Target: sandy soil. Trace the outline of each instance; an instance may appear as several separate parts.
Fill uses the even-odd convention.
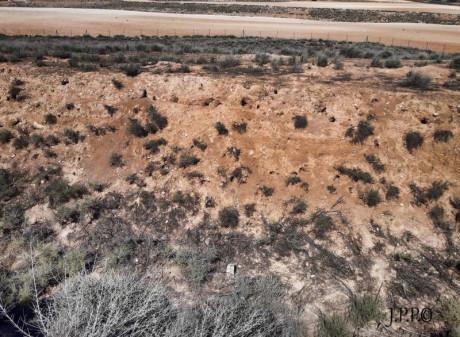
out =
[[[460,52],[460,26],[404,23],[355,23],[316,21],[284,18],[227,16],[223,15],[196,15],[91,9],[33,8],[0,8],[0,32],[8,34],[45,34],[80,35],[86,33],[93,35],[103,34],[108,35],[122,34],[127,35],[176,35],[206,34],[217,35],[230,34],[241,36],[243,32],[247,36],[265,36],[285,38],[319,38],[336,40],[363,41],[367,38],[371,41],[404,46],[408,46],[447,52]]]
[[[262,6],[296,7],[311,8],[351,9],[360,10],[372,10],[395,11],[420,12],[445,13],[454,14],[460,14],[460,7],[452,6],[413,2],[348,2],[326,1],[297,1],[275,2],[262,2],[218,1],[215,3],[224,4],[257,5]],[[126,0],[129,1],[139,1],[137,0]]]
[[[287,216],[291,207],[284,203],[293,197],[306,199],[309,211],[319,208],[330,208],[341,195],[345,202],[337,206],[346,216],[350,223],[350,228],[338,223],[338,231],[333,237],[331,249],[347,257],[347,244],[339,233],[351,232],[362,238],[363,252],[371,252],[378,239],[370,233],[369,219],[373,218],[386,231],[398,236],[408,229],[425,244],[440,249],[446,247],[440,230],[434,228],[426,213],[427,208],[413,206],[408,184],[413,181],[424,187],[436,179],[448,180],[452,186],[437,203],[446,206],[448,220],[452,219],[447,197],[459,195],[459,115],[455,110],[460,98],[460,93],[441,88],[423,93],[407,89],[395,88],[382,82],[381,77],[400,79],[410,69],[407,65],[400,69],[369,69],[346,62],[345,71],[353,75],[353,81],[328,83],[331,78],[344,73],[331,67],[319,68],[313,65],[302,74],[267,76],[262,77],[213,75],[201,72],[198,65],[191,74],[157,74],[146,72],[133,79],[109,70],[90,73],[69,72],[63,68],[54,72],[28,64],[6,64],[0,74],[0,91],[4,98],[12,78],[26,80],[25,89],[30,98],[23,102],[8,102],[3,98],[0,107],[0,124],[10,127],[11,121],[20,120],[18,127],[30,127],[34,121],[42,122],[48,112],[59,116],[58,124],[48,126],[40,132],[44,135],[52,133],[60,134],[64,128],[72,128],[86,135],[85,142],[69,147],[62,143],[54,147],[67,178],[72,182],[98,181],[110,184],[110,189],[125,193],[137,190],[123,180],[127,175],[136,172],[145,179],[148,191],[189,191],[214,198],[218,207],[205,210],[215,218],[220,207],[232,205],[242,210],[242,204],[257,202],[257,213],[253,219],[242,219],[238,231],[260,237],[264,234],[261,216],[274,220]],[[329,295],[333,304],[337,302],[337,294],[323,278],[316,280],[309,268],[292,257],[269,262],[266,272],[277,274],[296,290],[305,286],[310,297],[307,311],[324,304]],[[337,178],[334,166],[338,163],[372,172],[376,180],[384,177],[402,190],[398,201],[385,201],[374,208],[364,207],[358,193],[368,187],[354,182],[344,176]],[[168,117],[168,127],[153,138],[164,137],[170,143],[153,156],[142,148],[145,139],[136,138],[126,132],[127,117],[144,118],[148,104],[154,104],[160,112]],[[164,178],[157,172],[151,177],[144,177],[144,169],[149,162],[156,161],[171,152],[172,145],[199,156],[199,165],[186,169],[174,169]],[[15,162],[22,167],[44,165],[48,162],[39,149],[15,150],[12,146],[3,145],[0,152],[0,167],[9,167]],[[365,118],[370,113],[374,114],[375,134],[362,145],[353,145],[344,135],[346,130]],[[246,183],[229,182],[227,187],[222,187],[218,167],[223,167],[228,172],[241,165],[249,166],[252,171]],[[387,280],[390,276],[386,262],[373,268],[371,275],[357,277],[356,282],[361,285],[365,284],[376,292],[380,283],[372,279]],[[426,137],[423,146],[410,155],[404,147],[402,136],[409,130],[421,132]],[[230,130],[229,136],[218,136],[213,125],[218,120],[229,126],[235,121],[247,123],[248,131],[243,135]],[[447,81],[449,70],[443,66],[431,65],[420,70],[433,77],[435,86]],[[364,160],[363,155],[376,153],[387,167],[384,173],[376,174]],[[119,131],[98,137],[85,130],[87,124],[116,126]],[[432,138],[433,131],[440,128],[452,130],[454,137],[449,143],[435,143]],[[310,184],[308,194],[298,185],[286,187],[285,178],[295,174]],[[108,159],[112,150],[122,154],[127,166],[119,169],[110,167]],[[305,130],[294,130],[292,118],[296,114],[307,115],[309,123]],[[202,184],[185,178],[184,173],[192,171],[201,172],[205,178]],[[223,154],[230,145],[242,150],[239,161]],[[197,228],[202,213],[184,222],[183,230]],[[251,261],[241,256],[237,261],[244,273],[252,273]],[[209,144],[205,153],[190,146],[195,137]],[[276,192],[269,198],[262,196],[257,187],[263,185],[274,187]],[[119,91],[109,84],[113,76],[122,81],[126,87]],[[111,104],[120,110],[111,118],[102,105]],[[66,111],[65,102],[75,102],[75,111]],[[331,195],[325,188],[332,183],[338,191]],[[408,247],[394,248],[389,245],[387,255]],[[70,83],[64,87],[59,81],[67,77]],[[372,186],[383,192],[382,184],[377,183]],[[249,102],[244,108],[240,102],[243,97]],[[427,125],[420,122],[421,118],[429,119]],[[141,98],[143,90],[147,90],[147,97]],[[141,110],[136,116],[133,111],[135,107]],[[211,98],[212,104],[204,105]],[[375,256],[385,258],[386,254]]]

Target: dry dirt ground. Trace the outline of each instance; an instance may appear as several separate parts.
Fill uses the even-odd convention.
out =
[[[460,51],[460,26],[404,23],[355,23],[316,21],[295,19],[263,17],[247,17],[216,15],[199,15],[137,12],[133,11],[99,10],[95,9],[0,8],[0,32],[8,34],[44,34],[79,35],[87,33],[91,35],[110,35],[121,34],[129,36],[146,35],[181,35],[204,34],[219,35],[232,34],[240,37],[243,33],[247,36],[264,36],[294,38],[317,38],[354,41],[364,41],[367,37],[370,41],[403,46],[419,47],[423,49],[428,48],[436,51],[455,52]]]
[[[399,237],[409,230],[414,236],[409,246],[415,250],[422,245],[428,245],[442,252],[447,244],[441,230],[435,228],[427,215],[428,208],[415,206],[408,185],[412,181],[425,188],[435,180],[449,181],[451,187],[438,201],[447,209],[446,218],[454,218],[447,199],[460,195],[460,113],[456,112],[460,101],[460,93],[443,88],[441,84],[447,80],[449,71],[445,66],[433,65],[422,68],[422,72],[433,77],[433,90],[420,92],[395,85],[410,69],[407,65],[397,70],[365,68],[347,60],[344,71],[304,65],[305,73],[260,77],[205,74],[199,66],[193,66],[191,74],[156,74],[147,71],[134,78],[109,70],[85,73],[61,69],[38,68],[31,64],[2,64],[0,71],[0,124],[8,128],[17,121],[16,127],[33,128],[34,122],[42,124],[46,113],[58,115],[58,123],[37,131],[44,135],[52,133],[60,134],[65,127],[86,134],[86,140],[76,145],[60,144],[53,148],[70,182],[100,181],[109,185],[108,191],[135,192],[140,189],[123,181],[128,174],[136,173],[145,180],[147,191],[186,191],[214,198],[218,207],[206,210],[215,220],[218,210],[225,206],[234,206],[240,211],[241,221],[236,231],[259,238],[266,234],[262,219],[273,221],[290,214],[291,206],[285,203],[292,198],[302,198],[307,202],[309,212],[319,208],[329,208],[342,196],[343,202],[334,208],[344,213],[349,225],[337,223],[337,230],[331,236],[328,248],[342,256],[348,256],[344,234],[349,233],[359,241],[362,252],[371,256],[374,263],[367,272],[344,282],[352,288],[376,293],[382,283],[395,275],[389,267],[389,255],[408,250],[407,245],[387,245],[378,253],[372,250],[379,239],[372,231],[369,220],[373,219],[387,232]],[[302,298],[306,302],[304,319],[314,323],[316,308],[343,309],[347,302],[339,283],[320,279],[295,255],[264,260],[259,255],[254,259],[237,255],[236,259],[242,273],[272,273],[279,276],[289,287],[294,299]],[[147,107],[152,104],[169,119],[168,127],[152,138],[164,137],[168,142],[156,155],[149,154],[142,146],[145,140],[126,133],[127,117],[144,118]],[[374,185],[384,196],[384,186],[377,182],[382,177],[401,189],[399,200],[383,202],[374,208],[365,206],[358,195],[368,187],[338,174],[334,167],[341,164],[371,172],[376,181]],[[145,175],[145,165],[170,153],[173,146],[200,157],[198,165],[185,169],[173,168],[166,177],[155,173],[151,178]],[[10,168],[15,164],[22,168],[35,168],[53,160],[43,157],[41,150],[32,148],[17,151],[10,145],[0,145],[0,167]],[[370,116],[376,132],[361,145],[352,144],[344,135],[347,129]],[[218,168],[224,168],[228,172],[242,165],[252,170],[245,185],[233,181],[224,186]],[[13,79],[22,79],[28,98],[23,102],[6,101],[7,91]],[[404,146],[403,137],[407,131],[419,131],[425,138],[423,146],[410,155]],[[114,125],[119,131],[96,137],[85,129],[90,123],[99,126]],[[363,157],[367,154],[377,154],[387,169],[382,173],[375,173]],[[450,129],[455,137],[446,143],[433,142],[433,132],[438,129]],[[121,153],[127,166],[115,169],[109,165],[110,152]],[[295,174],[310,185],[308,193],[298,185],[286,186],[285,179]],[[304,114],[308,119],[307,129],[294,129],[292,117]],[[198,216],[187,218],[179,232],[196,227],[202,215],[201,210]],[[253,218],[244,218],[243,204],[256,203],[256,212]],[[213,126],[219,120],[231,130],[227,136],[219,136]],[[247,122],[247,132],[241,135],[230,128],[233,122]],[[224,153],[232,145],[242,150],[239,161]],[[205,177],[202,182],[185,178],[185,172],[198,171]],[[47,217],[48,207],[43,205],[27,217]],[[265,198],[258,188],[265,185],[275,188],[273,196]],[[209,145],[204,152],[192,146],[196,137]],[[107,114],[103,104],[109,104],[119,109],[112,118]],[[332,79],[345,72],[352,74],[350,82]],[[120,90],[114,89],[111,78],[117,78],[126,86]],[[65,243],[73,228],[68,226],[59,238]],[[70,102],[75,103],[75,110],[68,111],[64,105]],[[165,275],[177,276],[177,269],[166,270]],[[331,193],[325,188],[334,184],[337,192]],[[453,240],[458,245],[458,232],[454,232]],[[186,289],[179,280],[176,288]],[[68,85],[61,85],[62,79],[68,79]],[[145,89],[148,97],[141,97]],[[154,67],[165,67],[161,62]],[[248,103],[242,107],[242,98]]]

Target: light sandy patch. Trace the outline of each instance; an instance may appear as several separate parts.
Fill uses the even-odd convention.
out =
[[[255,36],[287,38],[308,38],[356,41],[363,41],[367,39],[372,42],[431,49],[439,51],[452,52],[460,52],[460,26],[410,23],[358,23],[318,21],[284,18],[211,15],[199,15],[92,9],[50,8],[0,8],[0,32],[7,34],[41,34],[80,35],[86,33],[93,35],[110,35],[121,34],[130,36],[145,35],[188,35],[197,34],[249,36]]]

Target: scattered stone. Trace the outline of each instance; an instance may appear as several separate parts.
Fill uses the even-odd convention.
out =
[[[329,119],[330,122],[335,122],[336,120],[334,116],[331,116]]]
[[[228,275],[235,276],[236,272],[236,264],[228,264],[226,270],[226,272]]]
[[[69,80],[67,79],[63,79],[61,82],[62,85],[67,85],[69,82]]]
[[[34,121],[32,125],[32,127],[35,129],[42,130],[46,127],[45,126],[40,124],[35,121]]]

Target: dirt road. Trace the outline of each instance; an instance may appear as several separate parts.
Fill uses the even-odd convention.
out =
[[[368,41],[422,48],[448,52],[460,52],[460,26],[405,23],[358,23],[315,21],[283,18],[215,15],[197,15],[90,9],[50,8],[0,8],[0,33],[11,34],[41,34],[80,35],[86,33],[93,35],[101,34],[106,35],[122,34],[132,36],[143,35],[181,35],[202,34],[221,35],[226,34],[252,36],[266,36],[284,38],[317,38],[336,40],[364,41],[367,37]]]
[[[345,9],[364,10],[400,11],[413,12],[426,12],[437,13],[460,14],[460,6],[441,5],[415,2],[341,2],[333,1],[297,1],[275,2],[249,2],[217,1],[214,3],[223,4],[232,4],[249,5],[268,6],[291,7],[316,8]],[[130,1],[140,1],[138,0],[127,0]],[[197,3],[201,3],[198,0]]]

